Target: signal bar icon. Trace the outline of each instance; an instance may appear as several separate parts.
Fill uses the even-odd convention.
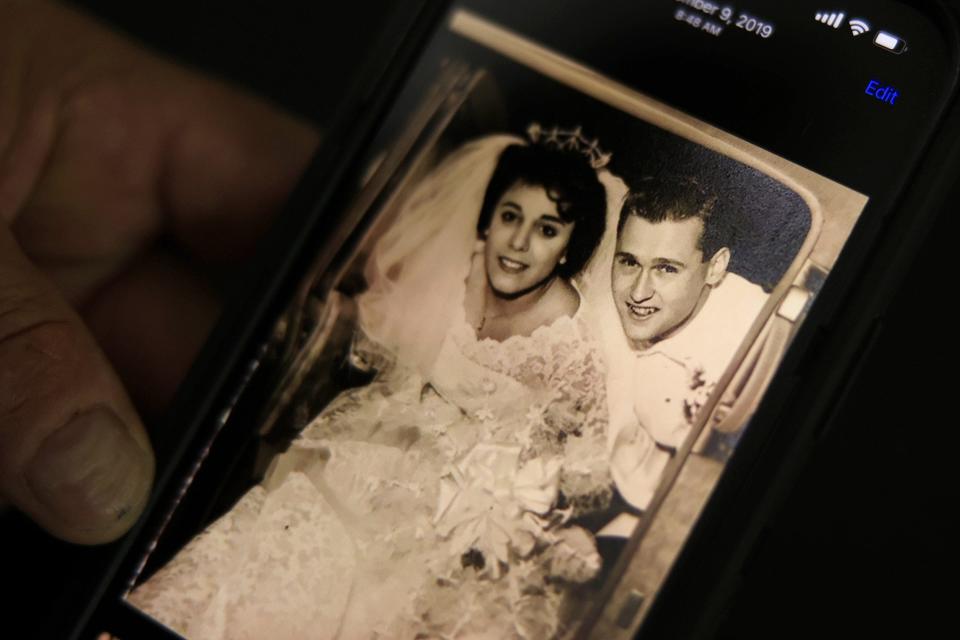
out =
[[[842,25],[845,18],[845,13],[841,12],[816,12],[815,19],[820,22],[836,29]]]

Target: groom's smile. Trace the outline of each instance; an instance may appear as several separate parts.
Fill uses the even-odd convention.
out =
[[[627,302],[626,305],[631,315],[638,321],[644,321],[648,319],[659,310],[659,307],[635,304]]]

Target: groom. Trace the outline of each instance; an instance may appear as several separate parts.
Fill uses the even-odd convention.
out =
[[[620,493],[635,508],[645,510],[668,460],[687,436],[699,410],[725,370],[768,297],[760,287],[727,270],[731,257],[730,244],[714,213],[718,197],[706,192],[694,178],[647,178],[632,186],[621,209],[617,230],[617,245],[612,270],[612,292],[630,352],[611,379],[610,399],[611,419],[612,471]]]

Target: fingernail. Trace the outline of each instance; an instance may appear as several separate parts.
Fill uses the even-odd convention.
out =
[[[116,527],[119,521],[138,515],[147,498],[152,480],[152,457],[139,446],[114,412],[104,406],[76,416],[46,439],[26,468],[26,480],[37,499],[67,528],[88,532]]]

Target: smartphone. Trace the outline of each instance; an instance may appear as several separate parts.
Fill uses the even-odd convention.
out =
[[[229,638],[264,637],[713,637],[768,522],[833,415],[905,266],[951,193],[948,168],[956,166],[957,17],[948,3],[850,2],[838,9],[807,2],[737,4],[697,0],[549,4],[535,0],[412,4],[398,21],[387,61],[366,73],[288,206],[242,299],[222,323],[174,404],[155,496],[137,529],[117,546],[73,627],[75,636]]]

